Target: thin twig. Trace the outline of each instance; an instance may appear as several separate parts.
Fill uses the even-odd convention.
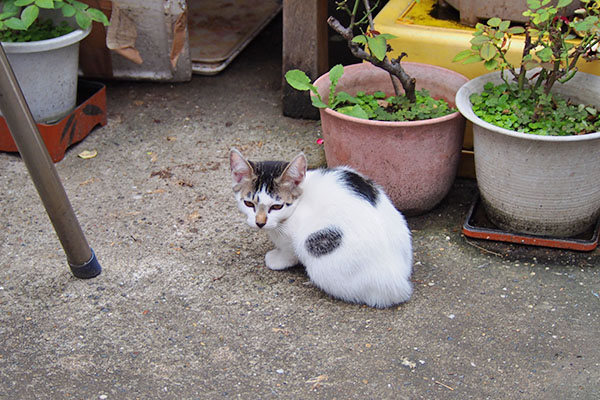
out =
[[[372,32],[374,29],[374,24],[370,7],[369,0],[363,0],[363,2],[367,15],[369,23],[369,27]]]
[[[480,250],[500,257],[503,258],[503,257],[504,256],[499,253],[488,250],[470,241],[466,238],[465,237],[466,242],[472,246],[477,248]]]
[[[448,389],[452,391],[454,391],[454,389],[453,388],[438,381],[435,381],[433,382]]]

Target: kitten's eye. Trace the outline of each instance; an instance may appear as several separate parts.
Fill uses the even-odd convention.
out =
[[[245,200],[244,203],[247,207],[252,208],[256,207],[255,206],[254,203],[250,202],[252,201]]]
[[[269,209],[269,211],[275,210],[279,210],[283,208],[283,205],[281,204],[276,204],[272,205]]]

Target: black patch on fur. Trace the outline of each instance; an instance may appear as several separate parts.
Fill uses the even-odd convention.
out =
[[[331,226],[333,227],[328,227],[315,232],[309,235],[305,242],[305,245],[308,252],[315,257],[319,257],[331,253],[341,245],[343,235],[339,228]]]
[[[371,205],[376,206],[378,199],[379,191],[376,185],[372,180],[363,178],[363,177],[356,173],[348,170],[340,170],[340,174],[342,181],[346,186],[349,189],[354,193],[368,201]]]
[[[254,183],[254,192],[259,192],[264,187],[266,192],[270,194],[274,194],[276,189],[274,180],[281,176],[288,164],[287,162],[279,161],[271,161],[255,162],[249,161],[257,177]]]

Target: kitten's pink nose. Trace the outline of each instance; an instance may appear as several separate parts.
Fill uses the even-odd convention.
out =
[[[256,225],[260,228],[261,228],[266,225],[266,223],[262,223],[256,222]]]

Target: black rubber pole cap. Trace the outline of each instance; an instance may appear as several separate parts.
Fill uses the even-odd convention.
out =
[[[93,278],[97,276],[101,273],[102,269],[92,248],[92,256],[89,261],[82,265],[73,265],[69,264],[72,272],[75,277],[82,279],[88,279]]]

